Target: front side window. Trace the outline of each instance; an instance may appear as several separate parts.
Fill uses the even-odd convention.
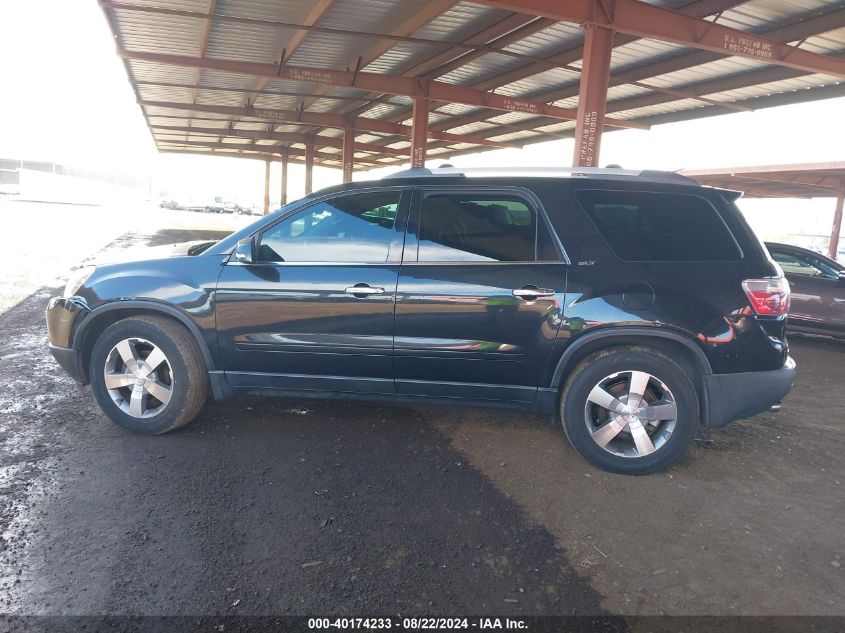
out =
[[[401,191],[384,191],[346,195],[319,202],[281,221],[262,234],[259,242],[258,259],[264,262],[346,262],[377,263],[386,261],[395,223]]]
[[[838,279],[838,271],[827,263],[815,257],[796,253],[773,250],[771,253],[773,258],[781,267],[786,274],[799,275],[811,277],[818,277],[832,279]]]
[[[428,194],[422,199],[418,240],[418,262],[521,262],[537,260],[538,226],[542,237],[543,255],[549,259],[557,259],[545,222],[538,222],[537,213],[518,197],[498,196],[479,196],[459,194]]]
[[[576,198],[617,256],[626,261],[649,262],[686,261],[737,261],[741,255],[735,240],[716,209],[704,198],[693,195],[666,193],[627,191],[584,190],[576,192]]]

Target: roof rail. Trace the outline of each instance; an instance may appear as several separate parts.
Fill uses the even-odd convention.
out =
[[[619,178],[640,178],[647,181],[680,184],[700,184],[693,179],[674,172],[653,170],[632,170],[617,168],[578,167],[566,168],[525,167],[479,168],[457,168],[445,165],[434,169],[422,167],[416,167],[385,175],[382,179],[437,178],[447,177],[462,178],[477,177],[481,178],[488,177],[560,178],[567,177]]]

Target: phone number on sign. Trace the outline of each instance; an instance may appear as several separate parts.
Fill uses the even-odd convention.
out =
[[[312,630],[329,629],[390,629],[394,628],[408,630],[437,630],[478,628],[477,623],[470,623],[467,618],[404,618],[400,619],[384,618],[311,618],[308,621],[308,628]]]

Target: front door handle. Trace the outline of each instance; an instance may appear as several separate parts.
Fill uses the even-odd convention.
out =
[[[555,292],[553,289],[538,288],[538,287],[529,285],[512,291],[512,295],[521,299],[528,300],[534,300],[538,298],[554,296]]]
[[[372,287],[366,284],[359,284],[345,289],[345,293],[349,294],[362,296],[363,295],[369,295],[384,294],[386,289],[379,287]]]

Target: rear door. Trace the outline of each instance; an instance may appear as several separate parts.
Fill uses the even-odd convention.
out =
[[[788,279],[792,290],[791,298],[790,321],[800,325],[822,328],[845,328],[845,284],[839,278],[839,269],[821,258],[796,249],[772,246],[770,252],[774,260],[780,265]]]
[[[216,305],[218,338],[229,383],[239,386],[302,390],[316,389],[342,392],[393,393],[392,352],[394,301],[410,192],[395,187],[345,192],[316,202],[281,219],[258,235],[258,262],[248,265],[234,260],[226,264],[218,282]]]
[[[567,269],[562,248],[552,233],[539,200],[525,189],[507,188],[420,187],[415,192],[397,290],[394,348],[394,361],[397,393],[406,394],[519,401],[533,400],[561,322]]]

